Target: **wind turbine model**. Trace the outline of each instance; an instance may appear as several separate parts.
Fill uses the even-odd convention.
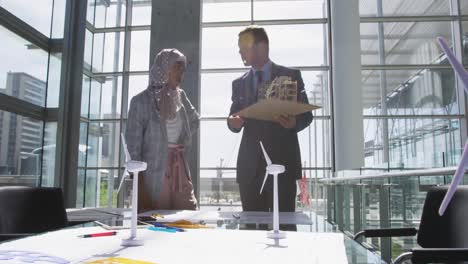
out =
[[[125,154],[125,168],[123,176],[117,192],[118,193],[124,181],[125,177],[129,176],[129,172],[134,174],[133,175],[132,205],[131,226],[131,236],[127,239],[122,239],[121,246],[138,246],[143,245],[143,241],[136,239],[137,220],[138,198],[138,176],[139,172],[147,170],[147,162],[136,161],[132,160],[128,150],[126,142],[123,133],[121,133],[122,142]]]
[[[465,143],[464,149],[457,169],[455,173],[450,186],[440,206],[439,211],[439,215],[443,215],[449,204],[456,190],[456,188],[462,180],[466,170],[468,167],[468,139]],[[464,68],[462,64],[458,61],[453,53],[449,47],[445,39],[439,36],[437,39],[441,47],[444,51],[455,72],[456,72],[464,87],[466,92],[468,93],[468,72]]]
[[[285,168],[283,165],[273,164],[272,163],[268,155],[265,150],[263,145],[260,140],[260,145],[262,149],[267,165],[266,167],[266,171],[263,183],[260,192],[261,195],[268,176],[269,175],[274,175],[274,187],[273,216],[273,230],[267,234],[267,237],[273,239],[281,239],[286,237],[286,232],[280,232],[279,227],[279,219],[278,196],[278,174],[285,172]]]

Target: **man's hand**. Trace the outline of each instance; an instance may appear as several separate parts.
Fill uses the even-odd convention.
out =
[[[244,119],[242,117],[238,116],[236,116],[232,115],[228,117],[228,120],[229,126],[235,129],[239,129],[243,126],[244,122]]]
[[[288,129],[295,128],[296,124],[296,118],[295,116],[285,115],[281,115],[277,117],[277,122],[283,127]]]

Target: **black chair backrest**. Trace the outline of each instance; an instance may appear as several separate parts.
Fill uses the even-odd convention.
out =
[[[61,188],[35,187],[4,186],[0,188],[0,233],[38,233],[62,228],[68,225],[67,217],[63,199],[63,194]]]
[[[459,186],[456,191],[446,211],[443,216],[439,216],[438,211],[440,205],[449,186],[432,187],[427,194],[423,209],[417,240],[419,245],[424,248],[468,248],[468,186]]]

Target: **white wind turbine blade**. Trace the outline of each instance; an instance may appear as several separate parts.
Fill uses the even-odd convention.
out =
[[[265,159],[268,166],[272,164],[272,163],[268,155],[265,150],[263,145],[261,141],[258,143],[260,143]]]
[[[120,191],[124,181],[127,176],[129,176],[129,174],[126,168],[125,168],[124,172],[122,176],[122,178],[117,191],[117,193],[118,195]]]
[[[261,194],[263,190],[265,184],[268,176],[268,171],[266,171],[263,183],[261,188],[260,193]]]
[[[131,160],[131,157],[129,152],[127,146],[124,135],[125,134],[121,133],[122,144],[124,149],[125,157],[125,161],[127,162]]]

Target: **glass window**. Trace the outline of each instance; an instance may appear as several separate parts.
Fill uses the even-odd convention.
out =
[[[151,25],[151,14],[152,10],[151,1],[141,0],[132,0],[133,4],[132,9],[132,23],[130,23],[134,26],[141,25]]]
[[[8,183],[10,185],[15,185],[38,186],[41,173],[41,158],[43,130],[43,122],[13,113],[0,110],[0,175],[4,176],[9,175],[16,176],[11,178],[0,177],[0,185],[4,185]],[[4,178],[7,182],[1,180]]]
[[[199,108],[200,114],[204,117],[227,117],[229,113],[231,103],[232,87],[232,81],[240,77],[244,73],[205,73],[201,75],[201,85],[200,87],[201,97],[200,110]]]
[[[5,0],[0,2],[0,6],[4,8],[17,17],[36,29],[49,38],[51,26],[52,11],[54,0],[38,0],[34,1],[34,7],[31,6],[31,1],[27,0]],[[3,39],[3,37],[0,38]]]
[[[85,170],[83,169],[78,169],[77,176],[77,187],[76,185],[77,191],[76,204],[76,208],[80,208],[84,207],[84,188],[85,174]]]
[[[88,0],[87,5],[87,22],[91,24],[92,25],[94,25],[95,9],[96,0]]]
[[[460,0],[459,2],[461,14],[464,15],[468,14],[468,1],[466,0]]]
[[[123,69],[123,60],[124,32],[113,32],[111,33],[98,33],[94,34],[93,50],[92,67],[93,72],[121,72]]]
[[[304,24],[302,25],[280,25],[264,26],[269,37],[270,57],[273,62],[287,66],[317,66],[324,65],[326,61],[326,49],[324,45],[326,39],[327,39],[323,24]],[[204,28],[202,36],[202,69],[219,68],[237,68],[244,67],[239,54],[238,41],[238,34],[244,27],[229,27],[227,28]],[[223,60],[219,59],[219,54],[223,54]],[[291,46],[291,41],[294,41],[294,46]]]
[[[61,57],[62,53],[51,53],[50,55],[49,70],[48,74],[47,97],[47,104],[46,104],[48,108],[54,107],[58,107],[59,95],[60,91],[61,69],[62,64]]]
[[[232,81],[240,77],[245,73],[240,72],[238,73],[203,73],[201,76],[201,84],[200,88],[201,94],[201,107],[200,112],[203,117],[227,117],[230,110],[232,90]],[[321,106],[323,108],[313,111],[314,115],[329,115],[328,96],[328,72],[306,71],[301,71],[306,91],[308,95],[309,103]]]
[[[309,127],[299,132],[298,136],[303,167],[330,167],[331,165],[330,161],[331,155],[330,142],[331,129],[329,120],[322,120],[314,119]]]
[[[150,61],[149,57],[150,51],[150,31],[131,31],[131,42],[130,71],[145,71],[149,70],[149,65]]]
[[[2,48],[0,51],[0,59],[4,62],[0,64],[0,92],[26,101],[40,106],[44,106],[46,97],[46,87],[48,60],[48,53],[44,51],[0,26],[0,39],[2,39]]]
[[[41,186],[51,187],[55,186],[55,176],[54,178],[55,172],[56,143],[57,129],[57,122],[46,122],[44,132],[44,143],[42,155],[42,182]]]
[[[118,121],[116,122],[90,122],[89,125],[88,139],[87,162],[87,167],[118,167],[120,136],[120,122]]]
[[[204,154],[199,156],[200,160],[200,168],[214,167],[218,167],[221,161],[224,167],[236,167],[237,157],[242,133],[233,133],[228,129],[226,121],[202,121],[200,125],[200,153]]]
[[[85,178],[84,201],[84,207],[97,207],[99,201],[98,197],[99,189],[100,189],[98,183],[98,174],[100,174],[98,170],[86,170]]]
[[[304,24],[302,25],[283,25],[265,26],[270,42],[270,57],[272,61],[284,66],[320,66],[326,64],[327,48],[326,50],[325,44],[327,37],[327,33],[323,24]],[[294,42],[294,46],[290,44]]]
[[[371,70],[362,72],[363,106],[365,115],[447,115],[460,113],[457,101],[457,93],[453,71],[448,69],[421,69],[419,70]],[[385,89],[387,112],[383,114],[381,104],[381,89]]]
[[[52,33],[51,38],[63,38],[64,31],[65,17],[66,0],[54,0],[53,16]]]
[[[463,60],[464,64],[468,64],[468,21],[462,21],[462,31],[463,55]],[[464,1],[467,3],[467,9],[468,7],[468,0]]]
[[[82,88],[82,89],[81,110],[80,115],[85,118],[89,118],[89,108],[90,92],[91,86],[90,88],[91,82],[91,81],[89,77],[85,75],[83,75]]]
[[[450,0],[387,0],[389,1],[381,0],[360,0],[360,8],[359,6],[361,16],[377,16],[377,5],[378,1],[382,1],[382,16],[421,16],[444,15],[450,15]],[[460,1],[462,2],[466,1],[464,0]]]
[[[85,37],[85,42],[84,55],[84,59],[83,66],[84,70],[91,71],[92,62],[93,44],[93,34],[87,29],[86,28]]]
[[[202,58],[201,65],[202,69],[215,68],[237,68],[244,67],[239,54],[238,41],[238,34],[244,27],[225,27],[221,28],[202,28]],[[222,60],[218,58],[222,55]]]
[[[240,0],[224,1],[223,2],[214,0],[203,0],[203,4],[202,9],[203,9],[202,16],[202,22],[215,22],[238,21],[251,21],[251,1]]]
[[[327,116],[330,114],[329,107],[329,88],[328,71],[301,71],[302,78],[304,83],[304,86],[308,96],[309,103],[320,106],[322,108],[315,110],[312,112],[314,116]]]
[[[90,119],[114,119],[120,117],[122,96],[121,93],[121,83],[122,77],[113,76],[111,77],[105,77],[101,78],[93,79],[91,88],[90,105]]]
[[[290,19],[301,19],[322,18],[327,17],[327,0],[315,0],[293,1],[289,0],[277,1],[268,0],[266,1],[262,1],[254,0],[254,20],[267,20]]]
[[[124,115],[125,119],[127,117],[127,113],[130,108],[130,103],[132,98],[136,95],[145,90],[148,86],[148,75],[130,75],[129,80],[129,87],[127,104],[127,108]]]
[[[87,143],[88,133],[88,123],[86,122],[80,122],[80,132],[79,136],[80,136],[79,140],[78,159],[78,167],[82,168],[86,166],[86,157],[88,153],[88,151],[92,151],[88,145]]]
[[[97,189],[96,197],[98,198],[99,202],[98,206],[101,207],[113,207],[113,208],[117,207],[117,192],[120,181],[119,176],[119,170],[115,169],[114,170],[110,169],[98,169],[97,172],[97,181],[96,181],[99,185]],[[131,190],[131,183],[125,188]],[[125,189],[123,185],[121,192],[124,193]],[[132,197],[129,197],[123,196],[128,199]]]
[[[237,206],[233,208],[231,206],[230,209],[235,210],[241,210],[241,203],[238,185],[236,181],[236,171],[219,168],[220,169],[214,170],[200,170],[200,196],[199,203],[205,207],[211,205],[222,205]],[[220,164],[218,165],[222,166],[225,164]]]
[[[96,1],[95,20],[94,26],[97,28],[112,27],[121,27],[125,25],[126,12],[126,8],[125,1],[119,1],[121,0],[116,1]]]
[[[440,119],[434,118],[430,119],[426,118],[417,117],[413,118],[371,119],[364,119],[365,159],[365,166],[368,167],[384,165],[383,159],[384,153],[383,134],[384,122],[387,122],[388,128],[389,167],[394,168],[405,169],[428,168],[450,166],[457,164],[460,153],[460,123],[458,119]]]
[[[452,39],[450,22],[391,22],[383,24],[384,30],[384,48],[385,46],[384,62],[381,61],[379,50],[379,44],[378,23],[361,23],[361,61],[363,65],[368,64],[439,64],[448,62],[441,62],[440,58],[443,53],[436,40],[438,36],[446,37],[450,44]]]

